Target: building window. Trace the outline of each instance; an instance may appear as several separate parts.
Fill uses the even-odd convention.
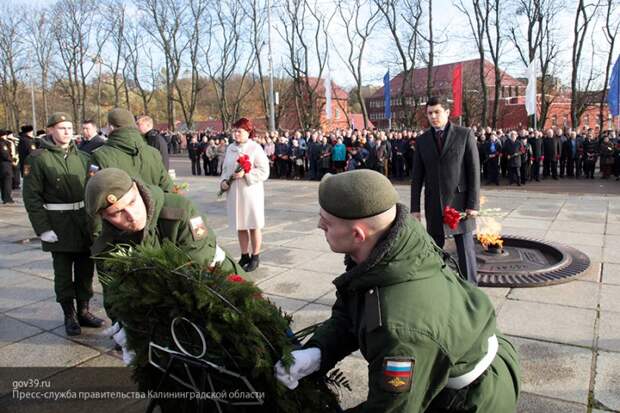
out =
[[[563,115],[563,126],[566,127],[568,126],[568,115]]]
[[[590,118],[589,114],[586,114],[584,117],[584,124],[589,127],[590,125]]]
[[[335,119],[340,119],[340,111],[341,110],[337,109],[335,111]]]
[[[553,115],[552,118],[552,126],[557,126],[557,115]]]
[[[520,87],[516,86],[514,88],[514,96],[519,96],[519,88]]]

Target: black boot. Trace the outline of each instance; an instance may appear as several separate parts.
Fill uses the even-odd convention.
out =
[[[79,322],[80,326],[91,327],[97,328],[103,326],[105,322],[104,320],[97,317],[92,314],[89,310],[89,301],[83,301],[79,300],[78,303],[78,311],[77,318]]]
[[[81,335],[81,330],[80,326],[78,322],[77,316],[73,300],[70,301],[65,301],[60,303],[64,314],[64,322],[65,328],[67,335],[72,336]]]
[[[251,260],[249,253],[246,253],[241,255],[241,258],[238,263],[243,269],[247,264],[249,264]]]
[[[252,256],[249,263],[244,267],[244,270],[247,272],[251,272],[257,269],[259,265],[259,255],[257,254],[253,255]]]

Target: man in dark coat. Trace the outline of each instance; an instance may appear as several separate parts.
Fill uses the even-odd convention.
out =
[[[421,219],[420,208],[421,187],[425,186],[425,214],[428,232],[439,246],[443,247],[446,235],[454,235],[459,261],[459,266],[464,275],[471,283],[477,283],[477,267],[472,233],[476,226],[474,217],[478,214],[480,189],[480,165],[475,136],[471,130],[451,124],[449,120],[449,110],[447,104],[439,98],[433,97],[428,100],[426,107],[427,114],[431,127],[418,138],[413,167],[411,193],[411,211],[415,218]],[[461,220],[456,229],[452,230],[443,224],[443,210],[449,206],[468,215],[468,219]]]
[[[156,148],[160,152],[166,171],[169,169],[169,164],[168,141],[165,136],[161,134],[158,130],[154,129],[153,120],[150,116],[139,116],[136,121],[136,123],[140,132],[145,138],[149,146]]]
[[[531,146],[532,152],[532,163],[531,170],[530,181],[535,180],[538,182],[540,181],[540,171],[541,161],[543,157],[542,144],[542,140],[540,136],[540,132],[536,131],[530,132],[530,137],[529,142]]]
[[[499,160],[501,156],[502,151],[502,147],[500,142],[495,133],[492,133],[490,139],[485,141],[483,147],[485,155],[484,158],[485,159],[487,175],[486,174],[487,184],[495,183],[499,187]]]
[[[555,133],[553,129],[547,129],[546,135],[543,139],[543,154],[544,158],[543,163],[543,178],[547,178],[550,174],[556,181],[558,179],[557,172],[558,162],[561,151],[559,136],[555,136]]]
[[[511,185],[514,183],[521,187],[521,181],[520,172],[522,160],[522,152],[523,146],[521,141],[517,139],[517,131],[511,131],[509,135],[509,140],[507,140],[503,148],[504,154],[507,160],[509,184]]]
[[[82,141],[78,148],[82,151],[91,154],[96,149],[105,144],[105,140],[102,136],[97,133],[97,127],[96,123],[92,120],[85,120],[82,124]]]
[[[578,147],[576,139],[576,131],[571,131],[567,140],[563,142],[562,147],[562,156],[565,162],[566,175],[569,177],[575,176],[575,162],[577,158],[578,154]]]
[[[32,125],[26,125],[21,127],[19,137],[18,151],[19,157],[19,167],[22,178],[24,175],[24,167],[26,159],[31,152],[37,149],[37,143],[35,142],[33,133],[34,133]]]

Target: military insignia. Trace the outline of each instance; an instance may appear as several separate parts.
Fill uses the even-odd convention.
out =
[[[384,390],[395,393],[403,393],[408,391],[412,388],[413,373],[415,362],[414,358],[400,357],[385,357],[383,363],[382,382],[382,386]]]
[[[31,165],[27,164],[23,166],[25,167],[24,168],[23,172],[24,176],[28,176],[30,174],[31,170]]]
[[[90,164],[88,170],[88,175],[92,177],[93,176],[100,170],[99,166],[92,164]]]
[[[190,219],[190,227],[192,234],[194,240],[196,241],[201,240],[205,238],[208,232],[203,220],[201,216],[198,216]]]
[[[31,150],[35,150],[36,149],[36,145],[34,144],[31,145]]]
[[[115,204],[116,203],[118,199],[117,198],[114,194],[109,194],[106,199],[107,199],[108,203],[113,204]]]
[[[65,116],[60,116],[60,121],[65,121],[66,120]]]

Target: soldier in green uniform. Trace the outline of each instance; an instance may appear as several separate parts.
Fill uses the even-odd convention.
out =
[[[103,222],[100,235],[94,242],[92,250],[93,255],[102,257],[117,244],[144,245],[158,247],[165,240],[171,241],[185,252],[193,261],[207,268],[219,268],[221,272],[243,274],[242,268],[217,244],[215,233],[206,226],[205,219],[198,211],[192,201],[180,195],[164,192],[157,186],[144,184],[139,180],[131,177],[125,172],[116,168],[107,168],[100,171],[88,181],[86,186],[85,201],[87,213],[93,218],[101,218]],[[120,325],[115,324],[109,333],[122,348],[124,361],[128,364],[132,357],[125,348],[124,331],[120,329]],[[110,318],[115,319],[107,308]],[[106,292],[104,287],[104,304]]]
[[[89,301],[93,294],[92,283],[94,267],[89,251],[91,243],[89,234],[86,228],[86,216],[84,208],[84,188],[87,166],[87,155],[79,151],[73,141],[73,127],[69,116],[63,113],[54,113],[48,120],[48,136],[40,141],[40,148],[33,151],[28,157],[24,166],[24,183],[23,196],[25,207],[34,230],[41,238],[43,250],[52,252],[54,272],[54,284],[57,301],[62,305],[65,328],[68,335],[81,335],[81,326],[101,327],[105,322],[91,314],[89,310]],[[77,299],[77,313],[74,303]]]
[[[172,192],[173,184],[163,164],[159,151],[148,145],[138,130],[132,114],[127,109],[116,108],[108,113],[108,122],[112,130],[106,143],[93,152],[89,161],[88,174],[92,176],[101,169],[113,167],[123,170],[133,177],[137,177],[146,184],[159,186],[165,192]]]
[[[368,362],[369,388],[367,401],[349,411],[354,412],[470,412],[509,413],[515,411],[519,390],[519,366],[515,349],[497,330],[494,308],[485,293],[462,279],[444,263],[439,250],[420,223],[410,217],[406,207],[398,203],[398,195],[389,181],[379,173],[368,170],[358,170],[323,178],[319,188],[320,219],[319,224],[332,251],[345,254],[346,272],[335,279],[337,301],[333,306],[331,318],[321,325],[302,350],[294,351],[295,362],[286,370],[280,361],[275,367],[277,378],[289,388],[295,388],[301,378],[316,371],[325,372],[349,354],[359,349]]]

